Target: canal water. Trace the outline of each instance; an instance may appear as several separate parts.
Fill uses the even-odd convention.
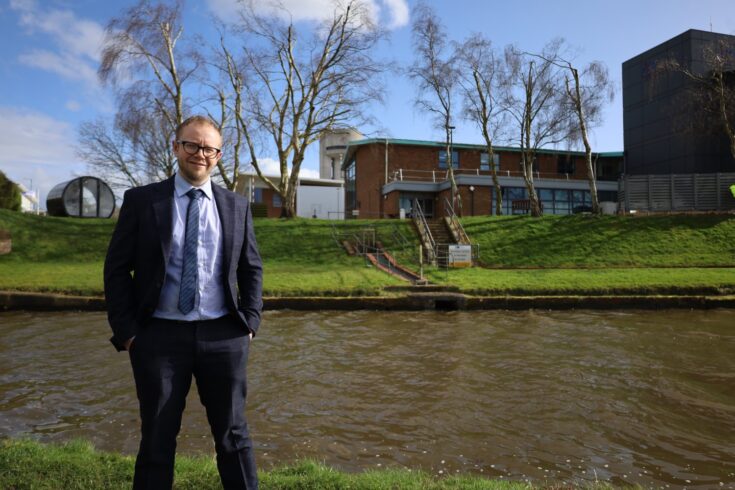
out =
[[[249,418],[261,468],[310,457],[347,471],[393,467],[419,468],[436,475],[473,473],[496,478],[555,483],[581,483],[595,480],[667,488],[735,488],[735,310],[672,311],[378,312],[266,312],[260,334],[252,343],[249,370]],[[102,449],[135,454],[138,437],[137,405],[127,354],[115,352],[107,340],[110,332],[103,313],[52,313],[0,312],[0,437],[32,437],[46,442],[86,438]],[[192,386],[179,444],[179,453],[211,454],[213,449],[204,413]]]

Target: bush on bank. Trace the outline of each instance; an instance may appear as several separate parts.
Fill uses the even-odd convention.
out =
[[[18,490],[28,489],[41,490],[78,490],[129,489],[132,484],[134,457],[95,450],[88,442],[77,440],[62,445],[44,444],[27,440],[8,440],[0,440],[0,488]],[[544,488],[571,488],[570,484],[552,483],[533,485],[524,482],[508,482],[488,479],[477,476],[455,476],[443,478],[434,478],[423,472],[404,469],[390,469],[352,474],[339,471],[314,461],[305,461],[259,473],[262,490],[338,490],[342,489],[365,490],[403,489],[410,490],[509,490]],[[175,488],[179,490],[204,490],[221,488],[215,462],[212,458],[178,456],[176,463]],[[605,483],[595,483],[587,485],[574,485],[574,488],[609,489],[615,488]]]

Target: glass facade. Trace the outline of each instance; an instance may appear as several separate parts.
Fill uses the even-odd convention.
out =
[[[591,211],[591,193],[587,190],[554,189],[540,188],[536,188],[537,195],[542,205],[544,214],[548,214],[565,215],[580,212]],[[528,193],[526,187],[502,187],[503,197],[503,213],[507,215],[513,214],[512,209],[512,201],[528,199]],[[599,191],[598,194],[600,201],[616,201],[617,195],[616,191]],[[489,214],[494,214],[494,190],[490,189],[493,197]],[[519,214],[518,210],[515,214]]]
[[[352,210],[358,209],[358,205],[356,197],[356,164],[355,160],[352,160],[345,169],[344,179],[345,191],[345,207],[346,217],[349,218],[352,214]]]

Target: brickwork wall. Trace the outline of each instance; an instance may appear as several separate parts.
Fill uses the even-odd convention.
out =
[[[392,192],[385,200],[381,193],[385,180],[386,147],[384,143],[377,142],[358,147],[355,152],[356,164],[356,197],[361,218],[369,218],[395,216],[399,211],[399,192]],[[393,179],[395,173],[403,169],[403,180],[431,180],[433,170],[437,182],[445,180],[446,168],[439,168],[439,153],[444,147],[401,145],[393,145],[389,143],[387,148],[389,181]],[[537,158],[537,171],[541,173],[541,178],[565,178],[565,174],[559,172],[559,159],[565,157],[555,154],[539,154]],[[474,215],[490,214],[493,205],[491,187],[475,186],[474,197]],[[459,153],[459,169],[463,172],[480,169],[482,149],[455,148]],[[500,159],[500,172],[510,171],[515,176],[520,176],[520,152],[496,151]],[[568,175],[570,179],[587,179],[587,174],[583,155],[570,157],[575,165],[574,173]],[[472,194],[467,186],[461,186],[460,192],[463,203],[463,214],[467,216],[472,214]],[[444,198],[451,200],[450,190],[440,192],[435,201],[435,215],[440,218],[444,212]],[[480,171],[480,175],[491,175],[489,171]]]

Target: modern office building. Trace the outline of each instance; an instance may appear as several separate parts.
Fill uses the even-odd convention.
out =
[[[697,84],[682,73],[675,70],[662,69],[662,63],[668,60],[674,60],[684,68],[698,75],[706,74],[712,69],[706,62],[706,51],[724,46],[735,61],[735,36],[691,29],[624,62],[622,68],[625,166],[624,173],[628,175],[690,174],[699,173],[735,172],[735,159],[730,152],[728,138],[718,124],[711,124],[703,110],[697,103],[692,91]],[[732,66],[733,74],[729,83],[735,83],[735,66]]]
[[[417,199],[428,218],[445,217],[445,203],[451,200],[451,184],[448,176],[446,147],[444,142],[391,139],[364,139],[348,142],[343,162],[345,181],[345,212],[348,217],[373,218],[393,218],[410,211],[412,202]],[[484,145],[452,144],[452,164],[461,200],[463,216],[495,214],[494,191],[490,164],[495,165],[503,194],[503,214],[514,214],[513,202],[529,199],[520,169],[520,151],[516,148],[496,147],[492,164]],[[535,188],[546,214],[569,214],[589,207],[591,201],[583,152],[543,150],[538,153],[534,169]],[[599,200],[614,202],[617,198],[617,180],[622,169],[623,152],[595,154]]]

